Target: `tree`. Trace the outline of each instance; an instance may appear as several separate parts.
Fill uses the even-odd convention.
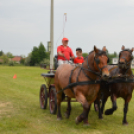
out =
[[[37,47],[34,47],[32,53],[30,65],[33,66],[36,64],[39,64],[40,60],[39,52]]]
[[[83,53],[82,55],[84,58],[88,56],[88,53]]]
[[[8,55],[2,54],[4,55],[0,56],[0,60],[1,58],[4,64],[7,64],[9,60],[7,56]]]
[[[10,52],[9,52],[6,54],[8,58],[13,58],[14,57],[12,53]]]
[[[45,57],[46,59],[47,54],[46,56],[46,50],[42,42],[41,42],[38,48],[39,58],[40,56],[40,61],[39,62],[43,60]]]
[[[112,59],[118,56],[118,55],[115,51],[114,53],[110,53],[112,54],[108,53],[109,61],[110,59],[109,64],[112,64]]]
[[[20,63],[23,64],[25,63],[25,58],[21,58]]]
[[[31,61],[32,53],[29,53],[27,57],[26,56],[24,64],[28,66],[29,66]]]
[[[1,49],[0,54],[1,57],[4,53]]]
[[[38,47],[34,46],[32,52],[27,56],[29,57],[25,58],[25,65],[31,65],[32,66],[37,65],[44,62],[45,61],[47,61],[48,63],[49,59],[49,55],[51,55],[47,52],[46,51],[46,50],[42,42],[41,41]]]

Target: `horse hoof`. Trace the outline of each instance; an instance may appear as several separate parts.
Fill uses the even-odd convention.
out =
[[[86,127],[90,126],[89,123],[84,123],[83,126]]]
[[[76,117],[75,122],[77,126],[80,122],[78,121],[78,117]]]
[[[62,120],[62,117],[57,117],[58,122],[59,121]]]
[[[110,109],[108,109],[105,111],[105,115],[112,115],[113,113],[114,112]]]
[[[103,120],[103,117],[99,117],[100,120]]]
[[[99,112],[98,107],[98,105],[96,104],[94,104],[94,108],[96,112]]]
[[[128,122],[123,122],[124,127],[125,126],[128,126]]]
[[[66,119],[69,119],[69,115],[66,113],[64,114]]]

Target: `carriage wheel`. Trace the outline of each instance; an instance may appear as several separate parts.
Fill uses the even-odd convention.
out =
[[[52,114],[56,114],[57,110],[57,102],[56,91],[57,90],[53,87],[50,88],[49,97],[49,105],[50,113]]]
[[[46,86],[43,84],[42,84],[40,88],[40,97],[39,95],[40,99],[40,106],[42,109],[46,109],[47,107],[47,101],[48,95]]]

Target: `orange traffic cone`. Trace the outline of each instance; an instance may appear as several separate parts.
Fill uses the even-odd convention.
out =
[[[16,73],[13,77],[13,79],[16,79],[17,78],[17,74]]]

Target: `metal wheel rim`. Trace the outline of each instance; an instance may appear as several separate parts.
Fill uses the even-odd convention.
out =
[[[41,88],[40,97],[41,107],[44,107],[45,101],[45,91],[43,87]]]
[[[51,90],[50,93],[49,102],[50,100],[50,108],[51,112],[53,112],[55,107],[55,95],[53,90]]]

